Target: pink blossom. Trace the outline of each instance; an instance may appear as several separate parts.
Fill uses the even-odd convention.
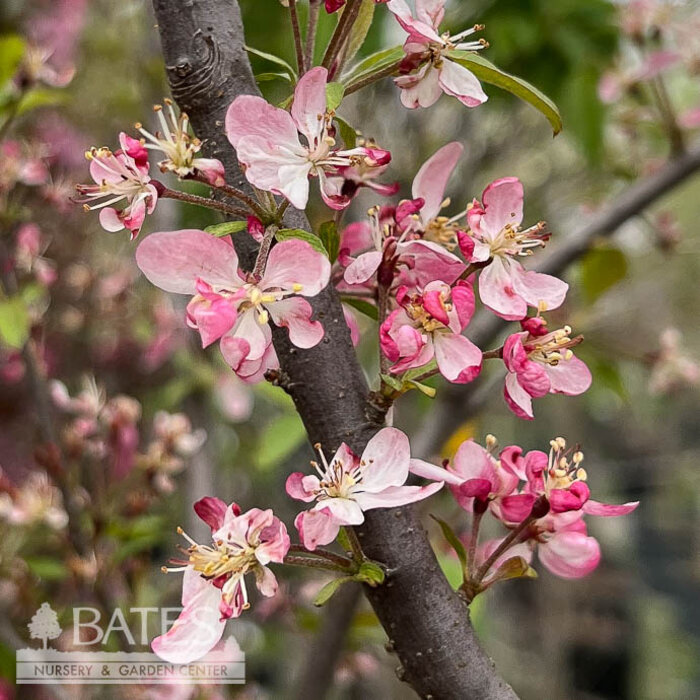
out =
[[[488,99],[474,74],[448,57],[448,50],[479,50],[487,45],[484,40],[464,42],[465,38],[483,28],[478,25],[452,36],[447,32],[440,32],[439,27],[444,17],[444,0],[415,0],[416,11],[414,16],[405,0],[391,0],[386,4],[408,35],[404,45],[405,58],[401,68],[402,75],[394,80],[401,89],[401,101],[407,108],[428,107],[435,103],[442,92],[455,97],[468,107],[475,107]]]
[[[675,328],[665,328],[659,336],[660,349],[655,358],[649,381],[649,389],[652,394],[669,394],[691,386],[698,386],[700,382],[700,364],[688,354],[682,346],[682,336],[679,330]]]
[[[218,339],[225,359],[240,377],[250,382],[259,381],[266,370],[278,366],[271,340],[269,320],[288,329],[291,342],[299,348],[311,348],[321,341],[324,333],[321,323],[310,320],[313,312],[310,303],[296,295],[315,296],[327,285],[330,274],[330,262],[302,240],[288,240],[273,246],[260,279],[245,274],[238,268],[238,258],[231,243],[198,230],[152,233],[137,247],[136,260],[141,270],[153,284],[168,292],[194,295],[187,308],[188,325],[199,330],[204,348]]]
[[[482,353],[473,343],[461,334],[468,324],[474,311],[474,296],[471,283],[459,280],[453,287],[438,281],[428,284],[423,291],[411,295],[404,286],[397,291],[397,299],[401,307],[392,312],[380,328],[380,344],[383,352],[394,364],[389,371],[396,374],[427,365],[434,359],[441,374],[450,381],[456,383],[469,383],[480,373],[482,362]]]
[[[0,158],[2,165],[0,172],[0,193],[9,191],[18,183],[30,186],[42,185],[47,181],[49,174],[41,154],[17,141],[11,140],[0,141]]]
[[[504,384],[504,397],[511,410],[518,416],[525,419],[534,419],[532,400],[550,393],[557,393],[573,396],[583,393],[590,387],[592,380],[591,374],[586,364],[574,356],[571,348],[580,342],[581,338],[571,338],[571,328],[567,326],[551,332],[547,331],[545,322],[539,316],[523,321],[523,331],[509,336],[504,343],[503,358],[508,373]]]
[[[99,220],[103,228],[112,233],[125,228],[130,231],[132,241],[140,233],[146,214],[151,214],[155,208],[158,197],[158,192],[149,175],[147,152],[141,143],[122,132],[119,137],[121,148],[113,154],[108,148],[92,149],[85,154],[90,161],[90,173],[96,185],[77,185],[78,192],[83,196],[84,207],[86,211],[101,209]],[[110,205],[126,200],[126,205],[120,212]],[[94,201],[99,202],[94,204],[86,204]]]
[[[289,549],[290,541],[284,524],[269,510],[252,509],[242,514],[235,502],[227,506],[218,498],[205,498],[195,503],[195,511],[212,528],[212,545],[199,545],[179,528],[178,530],[190,544],[186,561],[173,561],[177,566],[167,571],[183,571],[182,612],[168,632],[154,639],[151,644],[153,651],[169,663],[188,663],[201,657],[213,648],[221,639],[227,618],[237,617],[250,606],[244,576],[248,573],[254,573],[258,589],[266,598],[275,595],[278,586],[274,575],[267,565],[271,562],[282,563]]]
[[[223,164],[217,159],[197,157],[196,155],[201,149],[201,141],[189,134],[189,116],[183,112],[177,117],[171,100],[165,99],[165,110],[159,104],[154,107],[162,131],[156,131],[154,135],[137,123],[136,127],[145,138],[144,149],[159,151],[165,155],[165,159],[158,163],[161,172],[171,172],[182,178],[200,175],[212,186],[220,186],[225,184],[225,173]],[[167,109],[167,119],[164,113]]]
[[[297,472],[290,475],[286,483],[287,493],[293,498],[309,503],[315,501],[315,506],[297,516],[295,523],[305,548],[311,550],[334,541],[341,526],[364,523],[364,511],[376,508],[388,508],[403,505],[424,499],[439,490],[443,484],[443,480],[424,486],[408,486],[404,485],[415,465],[418,474],[440,474],[447,476],[444,470],[426,463],[411,460],[409,441],[405,434],[394,428],[383,428],[369,441],[360,458],[343,442],[329,463],[320,449],[321,466],[312,462],[319,476]]]
[[[421,199],[403,201],[396,207],[374,207],[369,212],[369,224],[363,222],[349,225],[342,234],[339,256],[340,263],[345,266],[344,281],[350,285],[365,285],[374,279],[375,275],[382,278],[383,284],[390,286],[398,284],[413,288],[426,285],[436,280],[450,284],[456,281],[466,268],[461,260],[436,243],[419,239],[414,230],[418,213],[425,202]]]
[[[285,196],[297,209],[304,209],[309,199],[309,176],[318,177],[322,196],[328,207],[339,210],[349,205],[351,197],[343,193],[343,169],[353,167],[369,168],[385,166],[391,156],[388,152],[377,148],[359,147],[347,150],[334,149],[335,142],[330,133],[332,118],[326,108],[326,87],[328,72],[324,67],[316,67],[307,72],[297,83],[291,113],[273,106],[260,97],[247,95],[236,97],[226,113],[226,134],[237,152],[239,161],[245,166],[245,174],[250,183],[261,189]],[[300,141],[299,132],[305,137],[305,143]]]
[[[479,291],[482,302],[496,314],[507,320],[519,320],[526,316],[528,305],[539,309],[556,309],[563,303],[568,287],[566,283],[552,276],[523,269],[517,258],[531,255],[534,248],[544,245],[550,235],[543,233],[544,224],[540,223],[528,229],[521,230],[523,215],[523,189],[519,179],[512,177],[495,180],[484,190],[481,204],[475,200],[467,214],[471,235],[459,234],[460,246],[465,256],[473,262],[490,262],[479,274]]]

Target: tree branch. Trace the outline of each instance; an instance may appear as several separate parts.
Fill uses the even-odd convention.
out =
[[[371,511],[357,534],[368,557],[386,564],[391,572],[384,585],[364,589],[402,663],[401,676],[423,697],[445,700],[514,700],[515,694],[497,675],[491,662],[479,645],[470,624],[466,602],[452,590],[443,575],[413,507]],[[153,0],[173,97],[189,115],[197,135],[204,141],[208,156],[219,158],[227,170],[227,181],[239,189],[250,191],[223,132],[225,111],[232,100],[240,94],[259,94],[246,55],[239,8],[236,0]],[[293,379],[290,392],[312,443],[320,442],[331,452],[344,440],[358,453],[382,425],[384,416],[368,402],[368,390],[351,342],[337,292],[331,285],[311,300],[316,316],[325,327],[324,341],[310,351],[293,348],[284,329],[273,329],[273,340],[283,371]],[[252,268],[257,245],[249,236],[237,236],[235,243],[243,265]],[[309,229],[304,214],[289,208],[286,218],[287,225]]]
[[[700,170],[700,144],[696,144],[691,149],[671,160],[658,172],[631,186],[616,197],[615,203],[592,217],[586,226],[566,238],[549,252],[533,270],[552,275],[561,275],[566,269],[589,251],[598,239],[611,236],[623,223],[643,211],[675,187]],[[416,456],[426,458],[435,453],[460,424],[480,409],[497,390],[493,384],[500,384],[500,380],[495,382],[491,379],[481,380],[472,385],[448,385],[439,390],[438,396],[424,422],[420,432],[413,444]],[[477,315],[469,326],[467,335],[473,342],[482,347],[490,345],[508,324],[493,314],[483,311]]]

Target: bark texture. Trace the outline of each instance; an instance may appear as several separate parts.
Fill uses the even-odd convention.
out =
[[[440,570],[426,535],[412,507],[370,512],[358,533],[367,555],[386,564],[391,572],[384,586],[364,589],[388,636],[400,662],[399,677],[409,682],[421,697],[437,700],[513,700],[517,696],[498,676],[491,661],[481,649],[470,624],[466,603],[452,591]],[[236,0],[153,0],[167,71],[174,99],[190,117],[197,135],[205,142],[206,155],[222,160],[230,183],[242,189],[249,189],[237,166],[235,155],[224,134],[224,115],[229,104],[239,94],[259,94],[244,47],[244,33]],[[312,443],[319,442],[331,453],[344,440],[358,453],[383,423],[383,415],[368,402],[368,388],[355,354],[336,291],[330,286],[311,301],[317,317],[324,325],[326,333],[323,342],[311,350],[300,350],[290,345],[284,331],[273,331],[274,344],[281,362],[281,383],[292,396]],[[243,265],[250,268],[257,247],[251,238],[240,233],[235,242]],[[308,229],[308,223],[302,213],[291,210],[286,223]]]

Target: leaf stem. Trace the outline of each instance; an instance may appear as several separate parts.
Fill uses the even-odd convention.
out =
[[[321,0],[310,0],[307,25],[307,29],[305,41],[304,59],[307,69],[313,67],[314,53]]]
[[[159,197],[164,198],[169,198],[212,209],[245,219],[250,213],[243,209],[229,205],[223,202],[201,196],[170,189],[158,182],[158,186]]]
[[[296,56],[297,67],[299,76],[302,76],[306,71],[305,59],[298,14],[297,11],[296,0],[289,0],[289,5],[290,19],[292,27]]]
[[[513,529],[504,539],[501,543],[479,568],[472,580],[473,583],[480,584],[484,577],[495,562],[506,550],[510,548],[536,518],[532,515],[530,515]]]
[[[344,95],[346,96],[362,89],[382,79],[393,75],[398,72],[400,66],[403,60],[402,59],[371,74],[348,85],[345,89]]]
[[[275,235],[279,229],[276,225],[269,225],[266,229],[262,240],[258,252],[253,271],[253,277],[257,280],[262,279],[271,245]]]
[[[324,56],[322,65],[330,70],[349,34],[358,16],[362,0],[348,0],[339,19]]]

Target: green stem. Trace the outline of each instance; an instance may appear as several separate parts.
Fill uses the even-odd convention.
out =
[[[266,230],[258,252],[253,271],[253,276],[258,280],[262,278],[270,249],[273,240],[275,235],[279,229],[276,225],[271,225]]]
[[[330,69],[338,55],[354,24],[358,15],[362,0],[348,0],[339,19],[334,32],[328,45],[322,64],[326,68]]]
[[[295,555],[300,555],[304,557],[318,557],[329,561],[344,569],[355,569],[355,563],[351,560],[326,549],[318,548],[312,551],[306,549],[303,545],[297,544],[292,544],[288,550]]]
[[[365,556],[358,538],[357,535],[352,527],[343,527],[342,530],[344,534],[355,562],[360,563],[365,560]]]
[[[250,214],[246,210],[212,199],[170,189],[160,183],[162,190],[159,191],[159,197],[164,198],[169,198],[212,209],[245,219]]]
[[[330,561],[323,558],[308,557],[292,555],[287,555],[284,559],[283,563],[288,565],[332,571],[337,572],[348,573],[347,567],[342,567]]]
[[[535,519],[535,516],[529,516],[511,531],[485,562],[479,568],[472,580],[473,583],[480,584],[486,574],[494,563],[506,550],[510,548]]]
[[[315,42],[320,10],[321,0],[310,0],[309,12],[308,17],[304,56],[305,64],[308,69],[313,66]]]
[[[346,87],[344,94],[346,96],[362,89],[386,77],[392,76],[397,73],[403,60],[402,59],[363,78],[352,83]]]
[[[476,550],[478,542],[479,532],[481,521],[485,512],[481,512],[473,511],[472,529],[467,552],[467,572],[471,571],[474,567],[476,562]]]
[[[296,56],[297,67],[300,78],[306,71],[306,67],[300,27],[296,4],[296,0],[289,0],[289,9],[294,41]]]

